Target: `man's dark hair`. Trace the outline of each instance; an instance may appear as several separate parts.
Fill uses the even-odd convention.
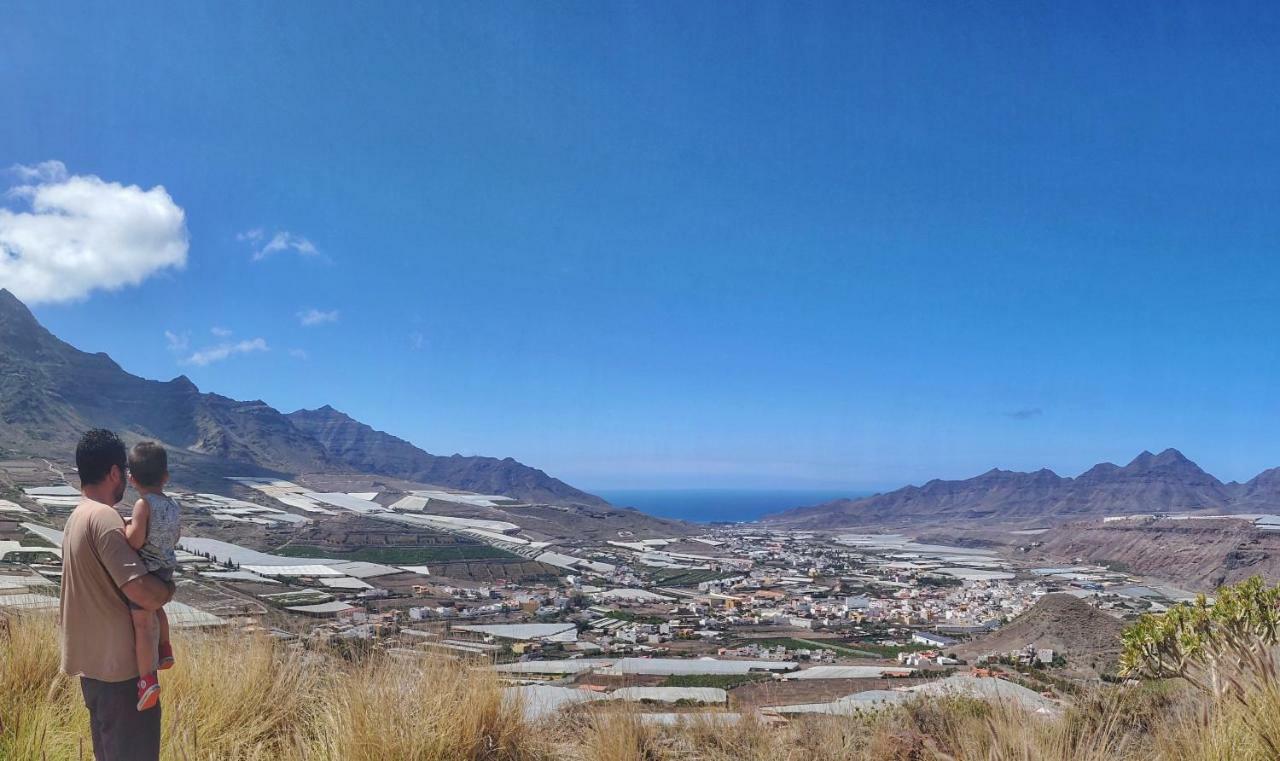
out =
[[[127,466],[127,458],[125,445],[114,432],[104,429],[93,429],[83,434],[76,448],[76,463],[82,485],[94,485],[102,482],[109,474],[112,466],[119,466],[122,476]]]
[[[167,453],[164,447],[154,441],[145,441],[137,444],[129,451],[128,462],[130,473],[139,486],[156,487],[161,485],[168,470],[167,463]]]

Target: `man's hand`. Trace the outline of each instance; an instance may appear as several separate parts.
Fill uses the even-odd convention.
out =
[[[172,597],[172,591],[170,587],[152,574],[146,574],[130,581],[121,586],[121,590],[131,602],[144,609],[154,611],[163,607]]]

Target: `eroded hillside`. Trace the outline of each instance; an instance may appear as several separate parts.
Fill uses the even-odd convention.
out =
[[[1193,590],[1210,591],[1222,585],[1241,581],[1253,575],[1260,575],[1272,582],[1280,580],[1280,534],[1257,529],[1245,521],[1216,520],[1212,521],[1145,519],[1133,519],[1124,521],[1069,524],[1045,535],[1044,550],[1054,557],[1106,564],[1136,574],[1162,578]]]

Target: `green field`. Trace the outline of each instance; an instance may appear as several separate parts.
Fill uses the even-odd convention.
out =
[[[521,558],[513,553],[485,544],[462,544],[457,545],[422,547],[361,547],[344,552],[333,549],[306,545],[287,545],[274,550],[276,554],[301,558],[328,558],[398,565],[424,564],[448,562]]]
[[[282,606],[307,605],[328,602],[334,599],[332,595],[316,590],[298,590],[294,591],[262,595],[262,599],[266,600],[276,605]]]
[[[858,649],[867,652],[878,657],[887,658],[896,658],[899,653],[906,652],[915,652],[934,649],[933,647],[917,643],[910,643],[905,645],[893,646],[886,646],[873,643],[861,643],[855,643]]]
[[[728,690],[740,685],[770,679],[771,675],[762,673],[742,674],[698,675],[670,675],[659,686],[668,687],[710,687]]]
[[[710,570],[663,569],[654,573],[653,578],[655,583],[664,586],[694,586],[700,583],[729,577],[737,574],[733,574]]]
[[[668,622],[671,619],[662,617],[636,614],[628,611],[616,610],[608,612],[605,617],[625,621],[645,624],[660,625]]]

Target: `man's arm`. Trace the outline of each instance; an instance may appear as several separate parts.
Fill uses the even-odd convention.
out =
[[[146,543],[150,513],[149,503],[144,499],[139,499],[134,506],[131,519],[126,525],[124,530],[129,546],[135,550],[139,550]]]
[[[120,589],[130,601],[142,608],[152,611],[162,608],[171,598],[172,594],[169,586],[152,574],[146,574],[124,584]]]
[[[171,599],[170,586],[148,573],[145,566],[134,549],[130,547],[118,517],[113,514],[111,520],[95,526],[97,555],[100,561],[117,586],[126,597],[144,609],[157,610]]]

